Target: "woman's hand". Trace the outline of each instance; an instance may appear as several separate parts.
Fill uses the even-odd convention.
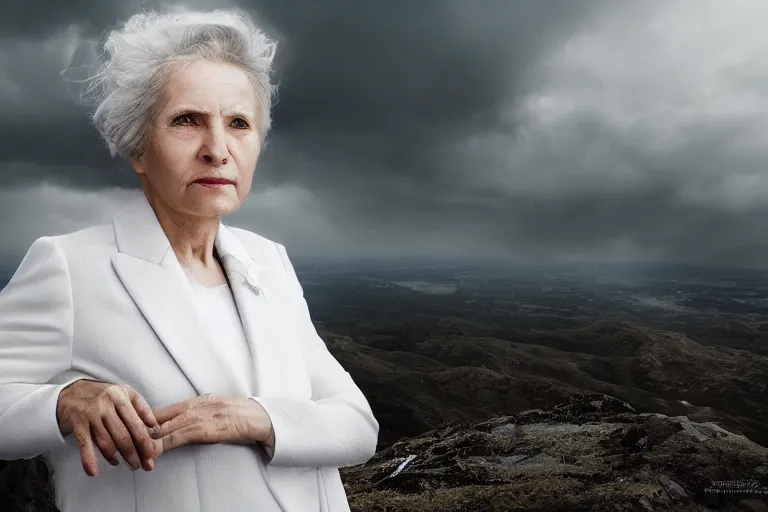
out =
[[[141,467],[150,472],[154,468],[155,444],[149,435],[148,428],[158,427],[158,423],[150,407],[143,397],[129,386],[84,379],[77,381],[63,389],[58,397],[57,408],[57,418],[60,430],[65,437],[73,432],[80,450],[83,467],[88,476],[96,476],[98,472],[98,461],[94,447],[94,443],[109,463],[114,466],[118,465],[117,450],[133,471]]]
[[[249,398],[212,394],[206,394],[162,408],[153,411],[161,427],[150,435],[155,439],[155,453],[158,458],[162,453],[178,447],[193,444],[211,444],[220,443],[253,444],[270,439],[272,431],[271,420],[262,406],[257,402]]]

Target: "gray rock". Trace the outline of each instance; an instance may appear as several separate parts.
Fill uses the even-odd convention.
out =
[[[673,498],[679,499],[688,497],[688,493],[678,484],[666,475],[659,475],[658,480],[661,485],[671,494]]]
[[[718,480],[746,481],[751,479],[768,486],[768,449],[710,423],[699,424],[682,417],[670,417],[660,414],[637,414],[627,403],[605,395],[585,393],[548,411],[538,410],[479,422],[451,425],[400,441],[379,452],[365,464],[341,469],[352,509],[359,512],[386,511],[458,512],[480,510],[676,510],[685,511],[721,510],[726,503],[733,502],[732,509],[755,510],[748,501],[765,500],[765,495],[706,493],[705,489]],[[406,468],[395,474],[396,467],[411,456]]]

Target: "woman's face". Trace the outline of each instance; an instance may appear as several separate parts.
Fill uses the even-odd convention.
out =
[[[178,215],[212,218],[230,214],[238,209],[250,191],[253,174],[261,149],[261,136],[259,132],[259,110],[253,88],[245,73],[234,65],[205,61],[193,61],[181,66],[172,76],[164,91],[164,96],[152,124],[143,156],[132,163],[150,200],[156,207],[158,202]],[[207,186],[197,180],[216,178],[230,180],[231,184]]]

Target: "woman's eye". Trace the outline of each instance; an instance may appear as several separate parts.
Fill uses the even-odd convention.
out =
[[[186,114],[184,115],[178,116],[178,117],[174,119],[173,124],[176,125],[183,125],[194,124],[195,121],[193,116],[191,115]]]
[[[248,123],[243,119],[242,118],[238,118],[233,121],[233,123],[237,129],[238,128],[245,129],[249,127]]]

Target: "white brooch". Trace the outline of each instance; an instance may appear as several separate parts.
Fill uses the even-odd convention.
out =
[[[237,258],[229,254],[228,254],[223,257],[227,262],[227,267],[230,271],[238,274],[243,277],[245,281],[254,293],[261,296],[268,296],[268,291],[263,285],[259,283],[259,278],[261,273],[265,268],[252,260],[249,263],[247,267]]]

